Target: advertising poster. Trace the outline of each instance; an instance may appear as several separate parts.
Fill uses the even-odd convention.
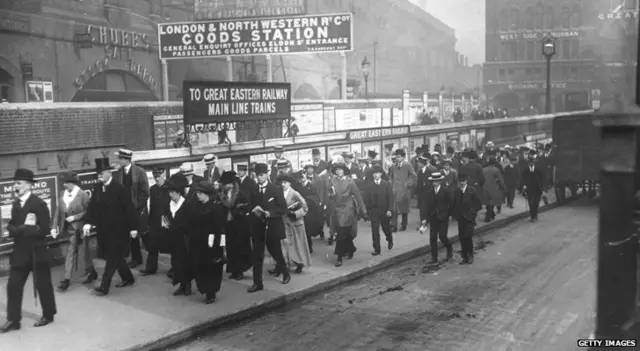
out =
[[[298,150],[299,160],[299,164],[300,168],[304,167],[305,164],[312,163],[312,149],[300,149],[302,150]]]
[[[56,210],[57,206],[58,191],[57,180],[55,176],[36,178],[32,188],[32,194],[39,197],[46,202],[51,214]],[[9,222],[11,218],[11,211],[15,197],[13,190],[14,181],[5,181],[0,183],[0,216],[1,222],[2,238],[7,238],[9,234],[7,228]]]
[[[294,104],[291,108],[291,115],[295,120],[291,123],[295,123],[298,127],[299,131],[298,135],[318,133],[322,133],[324,130],[324,109],[323,104]],[[286,125],[283,125],[283,134],[284,136],[287,130]]]
[[[184,123],[190,125],[226,122],[257,121],[268,119],[289,119],[291,107],[291,83],[228,82],[222,81],[183,81],[183,113]]]
[[[240,21],[236,19],[177,23],[158,23],[158,35],[160,59],[186,59],[228,56],[239,56],[275,54],[279,55],[312,53],[349,51],[353,50],[352,37],[352,13],[293,16],[283,16],[275,18],[247,19]]]
[[[299,168],[299,161],[300,163],[298,150],[293,150],[291,151],[285,151],[283,154],[284,158],[288,160],[291,164],[292,168],[293,171],[297,171]]]
[[[240,18],[263,17],[289,15],[299,15],[306,14],[307,10],[307,0],[264,0],[256,1],[234,0],[194,0],[195,19],[199,21],[232,18]]]
[[[378,108],[372,108],[368,109],[340,109],[335,111],[336,130],[345,130],[369,128],[379,128],[382,124],[382,109]]]
[[[355,161],[353,162],[357,162],[358,159],[363,157],[362,144],[360,143],[350,144],[351,152],[354,153]]]
[[[221,171],[231,171],[232,169],[232,162],[231,158],[221,158],[217,160],[216,165],[219,169]],[[201,173],[204,174],[204,172]],[[199,173],[198,173],[196,174],[201,174]]]
[[[331,146],[327,147],[328,151],[328,160],[331,160],[334,156],[341,155],[346,152],[350,152],[351,150],[350,145],[349,144],[345,145]]]
[[[267,160],[267,155],[265,154],[260,154],[258,155],[251,155],[249,158],[249,162],[252,163],[256,164],[261,163],[268,163]]]

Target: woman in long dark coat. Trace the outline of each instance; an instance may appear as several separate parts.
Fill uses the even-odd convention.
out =
[[[304,218],[305,229],[308,240],[309,248],[310,252],[313,253],[313,249],[312,238],[320,235],[323,230],[324,220],[324,216],[320,203],[319,197],[315,188],[309,179],[305,176],[301,174],[297,174],[296,177],[301,184],[299,192],[307,203],[308,211]],[[309,167],[313,165],[308,165],[304,168]]]
[[[231,274],[230,278],[236,280],[240,280],[244,279],[244,272],[252,268],[252,252],[249,220],[250,206],[250,195],[241,190],[239,180],[234,171],[228,171],[223,173],[220,179],[222,186],[222,196],[221,203],[225,207],[226,215],[225,219],[227,244],[226,248],[228,261],[227,266],[227,272]]]
[[[187,184],[186,178],[182,175],[176,174],[170,180],[165,183],[165,187],[168,191],[171,199],[168,210],[163,217],[162,222],[163,228],[167,229],[169,242],[171,249],[171,265],[173,269],[172,285],[179,285],[179,288],[172,294],[175,296],[183,295],[187,296],[191,294],[191,283],[192,275],[189,260],[189,232],[192,226],[192,219],[193,211],[184,196],[184,191]]]
[[[205,304],[212,304],[216,298],[216,294],[220,289],[225,261],[223,245],[223,239],[225,231],[226,213],[214,185],[204,180],[196,185],[196,195],[199,202],[193,206],[194,213],[190,233],[189,241],[191,264],[191,268],[195,278],[198,291],[205,296]]]

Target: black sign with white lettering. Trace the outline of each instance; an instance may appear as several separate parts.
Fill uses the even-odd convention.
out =
[[[291,114],[291,83],[223,82],[183,81],[183,111],[184,121],[186,125],[228,122],[235,122],[288,119]]]
[[[374,129],[366,130],[358,130],[350,131],[347,137],[348,140],[359,140],[375,138],[394,136],[399,136],[404,135],[409,133],[409,126],[403,126],[401,127],[390,127]]]

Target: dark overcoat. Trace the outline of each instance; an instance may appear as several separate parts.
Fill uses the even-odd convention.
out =
[[[40,198],[31,194],[22,207],[17,199],[13,203],[11,211],[11,218],[8,224],[7,228],[9,235],[14,241],[13,246],[13,250],[10,257],[10,265],[14,268],[21,268],[32,267],[34,263],[45,263],[50,261],[46,238],[50,231],[50,212],[45,202]],[[34,214],[36,218],[36,225],[24,225],[27,214]]]

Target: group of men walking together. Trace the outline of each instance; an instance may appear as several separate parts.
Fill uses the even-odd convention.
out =
[[[478,211],[486,205],[485,221],[492,221],[504,202],[512,208],[516,188],[528,197],[532,221],[537,219],[537,205],[544,191],[550,164],[549,148],[540,152],[537,162],[534,155],[520,150],[519,156],[509,150],[499,150],[489,145],[480,157],[471,149],[456,155],[450,148],[443,158],[438,144],[431,153],[425,145],[417,149],[415,158],[407,163],[405,150],[396,150],[386,172],[375,151],[369,150],[366,158],[355,160],[353,153],[345,153],[325,162],[317,148],[312,151],[312,160],[304,164],[299,172],[293,172],[291,163],[283,157],[283,147],[275,147],[276,160],[269,164],[237,165],[237,171],[221,172],[216,166],[216,156],[209,154],[204,159],[207,169],[202,177],[194,174],[193,164],[183,164],[179,172],[166,179],[166,169],[153,169],[155,184],[149,187],[145,170],[131,162],[133,155],[131,150],[121,149],[117,154],[119,165],[116,170],[107,158],[96,159],[96,172],[99,182],[90,193],[80,190],[78,175],[70,171],[59,176],[65,190],[59,196],[58,207],[52,217],[43,199],[30,194],[35,175],[27,169],[16,170],[14,188],[16,195],[8,228],[14,243],[8,287],[8,305],[7,322],[0,328],[2,332],[20,329],[23,289],[29,273],[33,273],[34,293],[39,294],[44,316],[34,326],[43,326],[53,322],[56,308],[51,276],[46,237],[69,236],[64,278],[57,287],[60,292],[66,291],[78,275],[85,285],[96,281],[99,276],[93,265],[90,234],[96,232],[99,257],[107,261],[100,282],[94,291],[97,296],[109,294],[113,275],[117,271],[122,281],[115,286],[122,289],[135,283],[131,269],[143,263],[140,240],[148,253],[144,267],[139,271],[143,276],[157,274],[159,253],[170,253],[171,269],[167,274],[176,288],[174,296],[191,296],[193,279],[206,304],[213,303],[222,284],[224,265],[230,279],[243,280],[245,272],[252,269],[253,283],[248,292],[263,291],[263,264],[266,251],[276,264],[268,273],[276,277],[282,276],[283,285],[291,281],[291,270],[298,274],[312,264],[313,237],[325,238],[325,225],[328,229],[328,245],[335,243],[336,268],[355,255],[359,219],[370,221],[374,256],[382,254],[380,228],[390,251],[394,244],[394,233],[407,230],[412,194],[417,195],[421,231],[429,230],[433,262],[438,262],[437,240],[441,241],[447,249],[447,261],[453,257],[453,250],[448,238],[449,219],[457,220],[462,252],[462,264],[473,264],[473,235]],[[78,272],[81,261],[84,269]]]

